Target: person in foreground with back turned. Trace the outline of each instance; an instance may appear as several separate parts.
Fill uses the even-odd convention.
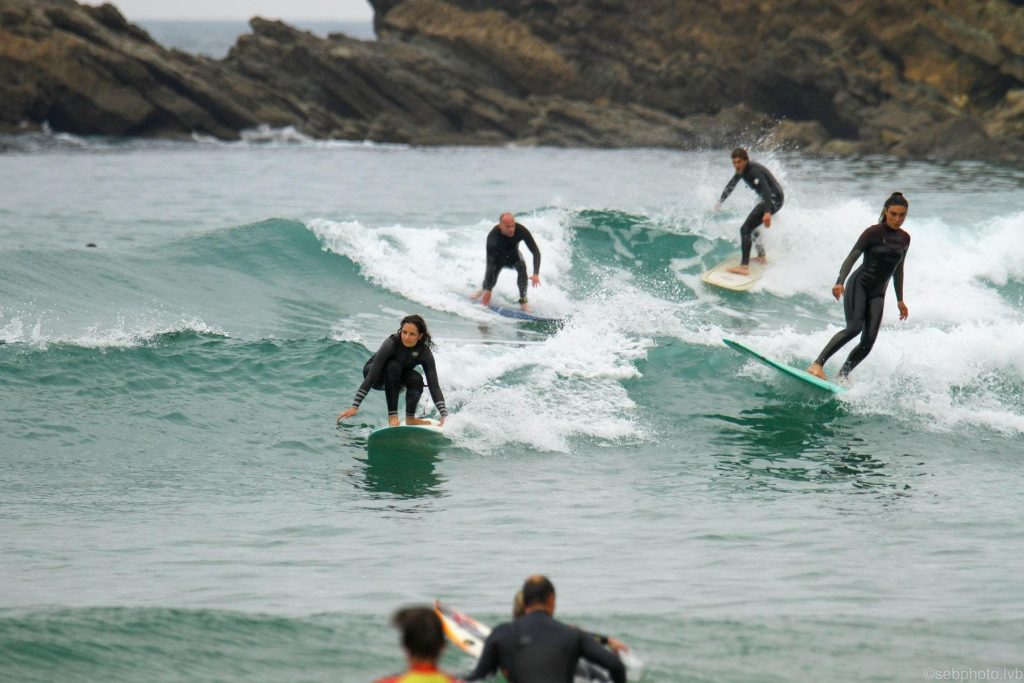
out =
[[[481,680],[500,669],[510,683],[572,683],[578,662],[582,658],[607,670],[615,683],[626,683],[625,666],[615,654],[601,646],[594,638],[579,629],[560,623],[553,618],[556,602],[554,586],[545,576],[533,575],[526,580],[522,588],[524,613],[517,619],[497,626],[488,637],[476,667],[464,680],[468,681]]]
[[[837,300],[843,296],[846,321],[846,328],[837,333],[826,345],[816,360],[807,368],[807,372],[822,379],[827,379],[823,367],[827,360],[843,346],[859,334],[861,339],[839,371],[839,377],[844,378],[868,355],[873,346],[881,325],[886,287],[892,278],[901,320],[906,320],[909,313],[903,298],[903,286],[905,257],[910,245],[910,235],[901,228],[907,216],[909,204],[900,192],[894,192],[885,202],[879,223],[866,229],[859,238],[842,266],[832,293]],[[863,264],[853,274],[844,288],[844,282],[854,264],[863,253]]]
[[[430,607],[409,607],[398,610],[394,615],[391,623],[402,632],[402,643],[410,668],[405,674],[380,679],[375,683],[459,683],[456,679],[437,670],[437,662],[446,643],[440,619]]]
[[[534,287],[540,286],[539,272],[541,256],[539,248],[529,230],[517,222],[511,212],[501,214],[498,224],[494,226],[488,235],[486,243],[486,268],[482,288],[471,295],[472,299],[480,299],[483,306],[489,306],[492,293],[500,271],[505,268],[515,268],[517,272],[517,282],[520,295],[519,304],[523,311],[530,312],[527,295],[527,271],[526,264],[519,250],[519,242],[524,241],[533,255],[533,274],[529,279]]]
[[[753,209],[741,227],[741,264],[727,270],[730,272],[748,276],[751,249],[756,238],[758,256],[755,260],[760,263],[766,263],[765,251],[761,243],[760,232],[761,224],[767,229],[771,227],[772,216],[782,208],[784,201],[784,194],[781,186],[772,174],[761,164],[751,161],[746,149],[738,147],[731,152],[731,158],[735,173],[723,191],[715,208],[717,212],[741,179],[759,195],[760,201]]]
[[[582,679],[594,682],[603,682],[611,680],[604,669],[600,669],[587,661],[578,661],[575,677],[576,681]],[[626,644],[612,637],[579,629],[586,635],[594,639],[604,647],[609,648],[617,654],[627,653],[629,649]],[[525,612],[523,593],[521,589],[514,595],[512,615],[514,620],[524,616]],[[572,628],[579,628],[577,625]]]
[[[371,388],[384,390],[387,405],[389,426],[399,426],[398,407],[398,397],[403,389],[406,393],[406,425],[429,425],[429,421],[416,418],[415,411],[423,391],[423,377],[414,369],[418,364],[424,368],[432,400],[441,417],[440,423],[443,424],[448,415],[443,395],[439,385],[432,349],[434,345],[424,319],[418,315],[410,315],[403,318],[398,332],[389,336],[365,364],[363,370],[364,380],[357,391],[352,406],[338,414],[338,421],[356,415],[361,403]]]

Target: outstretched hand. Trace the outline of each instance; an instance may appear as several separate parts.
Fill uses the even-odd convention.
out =
[[[763,225],[767,228],[771,228],[772,214],[767,212],[763,215]]]
[[[538,287],[540,284],[540,278],[539,274],[535,274],[530,277],[530,279],[533,287]]]
[[[838,300],[842,297],[845,290],[844,285],[840,284],[835,284],[832,289],[832,293],[835,299]]]
[[[909,315],[909,310],[905,303],[900,300],[897,305],[900,313],[899,318],[901,321],[907,319]]]
[[[608,637],[608,646],[610,647],[618,653],[621,652],[629,652],[629,647],[623,642],[611,637]]]
[[[338,415],[337,420],[339,422],[344,419],[351,417],[357,414],[358,409],[354,407],[349,407],[343,411]]]

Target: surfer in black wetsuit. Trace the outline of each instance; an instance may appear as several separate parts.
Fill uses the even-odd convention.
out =
[[[530,311],[527,296],[527,271],[526,264],[519,250],[519,243],[524,241],[533,255],[533,274],[529,279],[534,287],[540,286],[539,272],[541,257],[540,250],[529,230],[515,221],[513,214],[506,212],[501,215],[498,224],[494,226],[488,235],[486,243],[486,268],[482,288],[470,296],[474,299],[480,298],[483,305],[489,306],[493,288],[502,269],[507,268],[516,268],[518,277],[517,282],[520,295],[519,303],[522,311]]]
[[[826,379],[823,367],[827,360],[843,346],[859,334],[861,339],[838,372],[840,377],[846,377],[871,351],[880,327],[886,290],[889,280],[893,280],[901,320],[906,320],[909,313],[903,298],[903,281],[905,257],[910,245],[910,235],[901,228],[907,215],[909,204],[900,192],[895,192],[886,200],[879,223],[866,229],[861,235],[843,264],[832,292],[836,300],[843,296],[846,321],[846,328],[832,337],[816,360],[807,368],[807,372],[820,378]],[[863,255],[863,264],[853,274],[844,288],[844,282],[854,264]]]
[[[424,368],[432,400],[441,417],[440,423],[443,424],[448,415],[443,395],[439,385],[432,351],[434,345],[424,320],[420,315],[411,315],[403,318],[398,332],[389,336],[365,364],[363,370],[364,380],[357,391],[352,406],[341,412],[338,417],[338,421],[355,415],[361,403],[370,389],[384,390],[387,405],[389,426],[398,426],[398,396],[403,389],[406,393],[406,425],[429,424],[429,421],[415,418],[415,411],[423,391],[423,377],[414,369],[418,364]]]
[[[576,628],[562,624],[552,618],[555,608],[555,590],[550,581],[544,576],[532,576],[525,581],[523,588],[524,615],[516,620],[497,626],[487,639],[476,667],[464,680],[469,681],[480,680],[501,669],[509,683],[572,683],[578,662],[582,658],[607,670],[615,683],[626,683],[625,666],[615,654],[601,646],[593,637]]]
[[[766,229],[771,227],[772,216],[782,208],[784,201],[784,195],[781,186],[772,174],[761,164],[750,161],[746,149],[737,147],[733,150],[731,156],[735,174],[726,186],[715,209],[719,210],[722,204],[730,195],[741,179],[760,196],[760,201],[751,212],[741,227],[741,242],[742,252],[741,265],[728,269],[729,272],[745,275],[749,274],[750,252],[756,236],[758,256],[755,260],[761,263],[766,262],[765,252],[760,240],[759,229],[762,223]]]
[[[612,680],[607,672],[585,660],[580,660],[577,664],[575,679],[588,681],[592,683],[606,683]],[[594,639],[603,646],[617,653],[629,652],[629,648],[626,644],[610,636],[587,631],[582,632],[588,636]],[[512,615],[514,620],[524,616],[525,612],[523,593],[521,589],[514,595]]]

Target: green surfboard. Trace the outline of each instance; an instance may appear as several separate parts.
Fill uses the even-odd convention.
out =
[[[836,394],[840,394],[847,391],[847,388],[819,378],[804,371],[766,357],[740,343],[727,339],[722,339],[725,344],[739,353],[747,355],[764,364],[784,374],[820,389]]]
[[[448,442],[441,427],[436,422],[432,420],[430,425],[401,425],[393,427],[384,427],[371,432],[367,442],[368,449],[413,450],[439,448]]]

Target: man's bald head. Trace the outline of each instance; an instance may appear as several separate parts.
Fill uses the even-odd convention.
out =
[[[510,237],[514,234],[516,223],[514,215],[510,212],[505,212],[500,215],[499,220],[499,228],[503,235]]]

